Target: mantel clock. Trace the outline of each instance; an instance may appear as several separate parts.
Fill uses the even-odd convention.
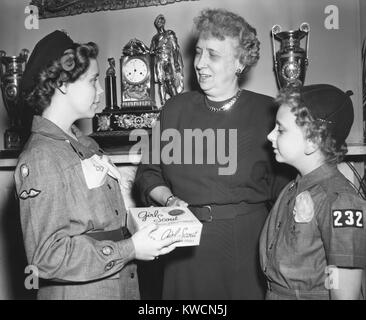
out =
[[[154,88],[152,68],[152,59],[149,53],[133,55],[122,55],[120,63],[121,67],[121,97],[122,107],[155,107],[154,96]]]

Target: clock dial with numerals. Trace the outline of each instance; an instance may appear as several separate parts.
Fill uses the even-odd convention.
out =
[[[144,81],[148,75],[148,67],[146,63],[142,60],[138,58],[133,58],[126,63],[124,67],[124,74],[126,79],[129,83],[134,84],[140,83]]]
[[[144,54],[142,55],[130,55],[121,57],[121,85],[122,107],[133,107],[152,106],[155,104],[154,99],[154,86],[152,77],[153,73],[151,70],[151,58],[149,54]]]

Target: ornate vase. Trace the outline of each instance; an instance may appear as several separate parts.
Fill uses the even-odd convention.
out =
[[[308,23],[305,22],[301,24],[299,29],[294,31],[281,31],[281,27],[278,25],[274,25],[271,29],[274,61],[274,67],[279,87],[282,88],[290,84],[295,85],[303,85],[305,80],[305,76],[308,63],[309,35],[310,28]],[[300,42],[306,35],[306,40],[305,49],[300,47]],[[280,48],[276,53],[275,43],[275,39],[280,41]]]
[[[4,149],[21,149],[24,142],[25,134],[21,119],[21,104],[19,96],[19,92],[20,84],[23,73],[23,69],[27,60],[29,51],[27,49],[23,49],[18,56],[6,56],[5,51],[0,50],[0,83],[3,101],[9,117],[10,123],[10,127],[4,132]]]

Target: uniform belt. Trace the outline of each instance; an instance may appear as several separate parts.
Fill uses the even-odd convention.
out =
[[[242,202],[237,204],[214,205],[210,205],[198,206],[192,205],[188,206],[188,207],[196,217],[196,218],[202,222],[210,222],[214,220],[219,220],[234,219],[236,216],[241,215],[249,214],[259,210],[267,210],[265,204],[263,203],[250,204],[248,203]]]
[[[38,283],[40,288],[52,286],[78,286],[90,283],[92,283],[100,281],[102,279],[98,279],[87,281],[79,281],[75,282],[69,281],[64,281],[60,280],[56,281],[42,278],[39,278],[39,282]],[[103,278],[103,280],[114,280],[119,278],[119,273],[114,274],[114,275],[107,278]]]
[[[131,235],[128,229],[125,226],[118,229],[113,230],[109,231],[94,232],[86,233],[86,235],[96,240],[101,241],[110,240],[115,242],[130,238],[132,236]]]
[[[284,296],[291,297],[298,299],[302,298],[303,299],[307,299],[311,298],[314,299],[314,298],[318,300],[329,299],[329,291],[327,290],[315,290],[309,291],[293,289],[286,288],[272,282],[268,281],[267,280],[267,285],[268,291],[274,292],[276,294]]]

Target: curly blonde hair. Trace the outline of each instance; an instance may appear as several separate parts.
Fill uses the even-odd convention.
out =
[[[251,26],[244,18],[232,12],[222,9],[203,9],[199,16],[194,19],[194,22],[197,36],[201,36],[206,38],[213,37],[220,40],[224,40],[227,36],[238,40],[237,54],[238,54],[240,62],[246,66],[245,71],[246,71],[255,64],[259,59],[260,43],[257,37],[256,29]]]

